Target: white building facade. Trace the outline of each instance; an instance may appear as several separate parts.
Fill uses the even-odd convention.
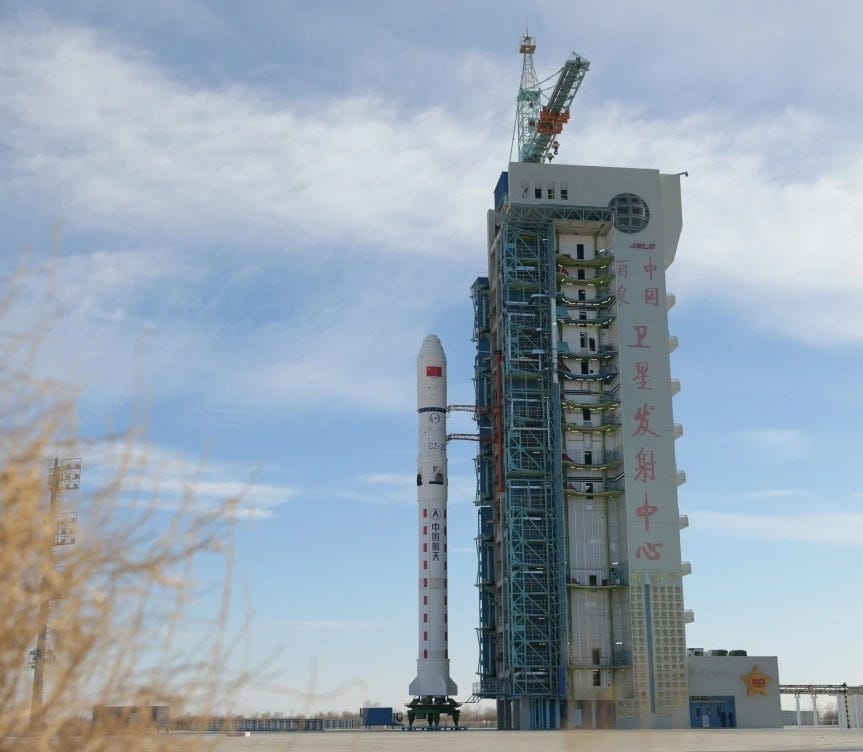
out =
[[[682,579],[690,567],[680,559],[680,529],[686,525],[678,510],[677,489],[684,477],[676,465],[674,443],[683,430],[673,422],[670,355],[677,341],[669,336],[667,314],[674,300],[666,291],[665,271],[673,261],[682,225],[679,177],[648,170],[512,162],[495,190],[495,208],[488,213],[489,276],[474,283],[477,405],[481,440],[478,461],[480,636],[479,696],[496,699],[502,728],[682,728],[690,726],[684,623],[692,617],[684,609]]]
[[[690,700],[690,723],[693,728],[780,728],[782,724],[778,659],[774,656],[690,655],[687,659]]]

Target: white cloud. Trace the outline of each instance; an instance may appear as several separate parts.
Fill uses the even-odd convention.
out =
[[[745,498],[756,500],[761,500],[782,499],[802,495],[803,491],[799,489],[765,489],[767,490],[754,491],[744,494]]]
[[[292,500],[298,494],[294,488],[263,483],[256,480],[257,470],[253,467],[243,468],[236,465],[209,461],[205,458],[191,459],[181,452],[132,437],[127,440],[100,441],[82,445],[81,451],[84,458],[83,483],[86,491],[95,492],[116,484],[119,498],[125,503],[167,510],[182,510],[205,515],[223,510],[235,519],[266,519],[274,516],[276,508]]]
[[[459,299],[484,262],[484,211],[509,147],[509,122],[501,122],[499,99],[510,69],[468,49],[455,84],[478,92],[465,113],[436,107],[416,108],[373,94],[342,99],[305,97],[300,105],[279,91],[239,86],[200,88],[164,71],[154,60],[90,31],[42,25],[0,30],[0,60],[7,83],[0,91],[10,203],[17,194],[57,208],[71,227],[109,229],[137,238],[146,248],[93,252],[62,263],[76,297],[61,297],[70,313],[52,342],[50,372],[91,387],[102,399],[135,393],[135,380],[159,394],[191,389],[222,411],[355,407],[395,411],[410,404],[410,369],[404,364],[430,319]],[[852,142],[831,147],[829,120],[801,109],[742,121],[710,110],[669,122],[611,101],[573,118],[564,140],[564,161],[690,170],[683,184],[685,234],[673,273],[683,307],[705,295],[741,311],[759,310],[755,325],[821,345],[863,341],[863,298],[858,293],[863,264],[853,239],[863,235],[863,146]],[[267,248],[303,264],[333,269],[317,300],[303,302],[282,319],[254,323],[239,344],[225,342],[220,321],[188,313],[210,268],[200,246],[215,242],[240,254]],[[777,457],[794,458],[807,448],[799,436],[761,436]],[[816,260],[829,251],[831,272],[814,273]],[[472,67],[495,84],[480,93]]]
[[[315,495],[373,504],[416,504],[416,474],[379,472],[360,475],[347,483],[351,488],[340,487],[335,489],[317,489],[313,491]],[[450,504],[457,503],[472,502],[475,495],[475,479],[470,476],[456,475],[450,474],[448,481],[448,500]]]
[[[818,513],[771,515],[753,515],[738,513],[692,512],[692,529],[712,530],[725,535],[732,534],[745,537],[803,543],[856,546],[863,545],[863,513],[842,513],[825,511]]]
[[[737,434],[746,447],[750,454],[768,462],[790,462],[803,459],[814,450],[814,443],[810,436],[801,430],[795,429],[766,428]]]
[[[134,50],[121,49],[89,31],[44,27],[38,32],[18,29],[0,34],[5,85],[0,93],[0,110],[11,126],[7,140],[18,185],[36,179],[75,224],[169,237],[248,244],[266,240],[280,244],[282,253],[305,255],[311,244],[329,243],[349,248],[370,243],[380,252],[454,254],[453,243],[483,229],[484,221],[473,208],[484,205],[503,145],[490,149],[488,129],[481,123],[466,125],[438,107],[403,112],[396,103],[372,95],[296,103],[277,92],[238,87],[204,90],[176,81]],[[458,165],[472,164],[473,176],[466,180]]]

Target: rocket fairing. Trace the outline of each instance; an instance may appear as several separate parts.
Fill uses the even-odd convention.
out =
[[[448,652],[447,597],[447,495],[448,491],[446,422],[447,389],[446,358],[438,336],[430,335],[424,339],[417,361],[418,463],[417,478],[418,526],[418,644],[417,677],[410,683],[409,693],[416,697],[446,697],[457,694],[457,687],[450,677]]]

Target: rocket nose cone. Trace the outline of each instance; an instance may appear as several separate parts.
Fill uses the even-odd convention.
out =
[[[425,337],[418,355],[420,359],[427,358],[435,358],[444,359],[444,351],[440,340],[438,336],[433,334]]]

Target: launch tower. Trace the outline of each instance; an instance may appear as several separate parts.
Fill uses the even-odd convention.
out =
[[[673,261],[682,224],[679,177],[654,170],[553,164],[561,131],[589,63],[573,52],[547,93],[540,88],[533,66],[534,39],[525,36],[519,49],[525,58],[517,103],[518,157],[499,178],[488,218],[488,275],[473,282],[476,404],[480,438],[477,466],[479,629],[479,679],[473,694],[497,701],[500,728],[672,728],[689,726],[684,623],[693,617],[684,610],[681,580],[690,567],[681,561],[679,531],[687,522],[678,512],[677,487],[685,477],[676,467],[674,443],[683,430],[672,421],[672,396],[680,385],[670,377],[670,354],[678,342],[668,334],[667,311],[675,301],[665,288],[665,271]]]

